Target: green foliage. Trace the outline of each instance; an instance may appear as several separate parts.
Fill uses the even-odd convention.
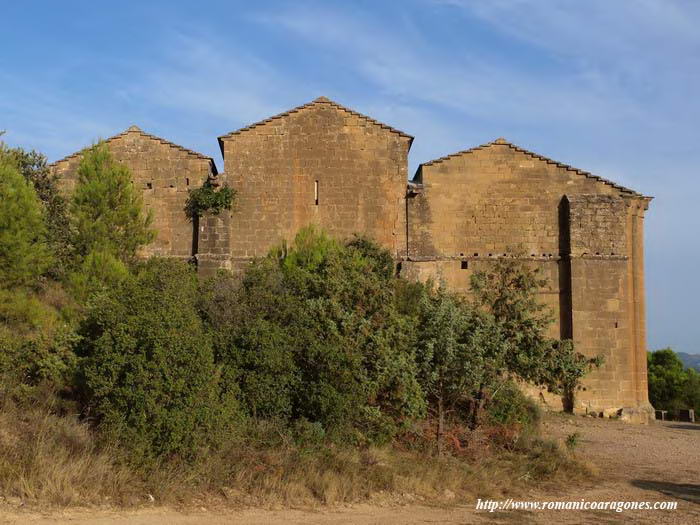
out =
[[[502,258],[495,261],[489,271],[479,271],[472,274],[471,287],[476,304],[490,312],[502,328],[505,337],[512,345],[511,351],[505,356],[507,369],[525,380],[537,384],[544,384],[548,378],[548,358],[554,342],[545,334],[553,319],[551,313],[538,301],[537,293],[548,282],[540,276],[539,268],[531,268],[519,258]]]
[[[358,238],[342,244],[311,228],[300,231],[291,246],[283,245],[249,268],[240,285],[234,285],[231,277],[220,276],[209,286],[204,308],[214,331],[217,355],[227,369],[239,372],[229,380],[239,389],[248,412],[255,417],[278,417],[288,421],[303,419],[322,426],[325,434],[359,440],[382,441],[390,438],[402,424],[422,414],[424,409],[423,396],[418,382],[412,344],[415,331],[410,319],[398,313],[394,299],[394,266],[390,256],[370,241]]]
[[[575,450],[580,444],[581,435],[578,431],[570,434],[566,436],[565,444],[568,450],[571,451]]]
[[[61,263],[63,241],[67,238],[61,234],[65,225],[65,203],[58,195],[43,156],[35,152],[28,153],[18,148],[12,149],[0,144],[0,397],[24,398],[33,395],[41,384],[56,390],[68,387],[72,381],[76,362],[73,350],[77,337],[68,318],[60,310],[62,305],[51,304],[51,293],[56,300],[56,288],[47,277],[58,275],[57,267]],[[50,242],[46,237],[57,234],[57,242]],[[59,255],[59,264],[55,266],[55,252]]]
[[[667,410],[675,417],[680,409],[693,409],[700,415],[700,373],[690,368],[686,368],[676,353],[671,348],[668,348],[647,353],[649,397],[651,403],[656,409]]]
[[[575,393],[580,386],[581,380],[593,368],[602,365],[602,357],[589,358],[575,351],[573,341],[553,339],[547,336],[547,330],[553,321],[551,311],[537,300],[538,291],[548,283],[541,277],[539,268],[532,268],[517,252],[515,257],[498,259],[488,271],[475,272],[472,276],[471,287],[477,305],[493,315],[510,345],[510,350],[505,355],[505,367],[508,372],[532,384],[546,387],[551,391],[563,395],[565,407],[568,411],[573,410]]]
[[[23,290],[0,290],[0,399],[6,396],[21,397],[31,396],[39,385],[46,384],[56,391],[71,387],[76,367],[76,359],[73,349],[78,339],[71,322],[55,307],[49,304],[45,297],[40,297],[34,292]]]
[[[63,270],[69,262],[72,251],[70,241],[70,229],[67,202],[60,193],[58,188],[57,175],[51,173],[44,155],[33,150],[27,151],[21,148],[9,148],[0,143],[0,157],[4,157],[6,161],[15,166],[26,181],[32,185],[44,207],[47,230],[47,241],[58,262],[49,268],[49,273],[53,278],[63,277]]]
[[[208,212],[216,215],[220,214],[224,209],[229,211],[232,207],[236,191],[225,185],[218,189],[210,180],[206,180],[201,188],[190,190],[185,207],[185,211],[190,220],[199,217]]]
[[[68,280],[72,294],[77,299],[85,303],[92,294],[103,292],[118,285],[131,276],[128,266],[108,251],[97,249],[88,253],[79,263],[74,272],[70,275]]]
[[[154,258],[139,266],[133,278],[125,280],[112,290],[96,297],[81,330],[83,338],[80,348],[82,357],[82,393],[87,415],[97,421],[102,430],[130,448],[133,460],[137,462],[174,455],[188,459],[193,457],[221,439],[235,416],[237,408],[228,396],[221,397],[218,386],[220,371],[214,364],[211,341],[197,312],[198,291],[196,274],[187,264],[175,260]]]
[[[35,285],[38,278],[44,274],[52,263],[52,258],[46,239],[46,228],[44,211],[31,184],[24,179],[15,166],[6,159],[4,155],[0,155],[0,287],[11,288]]]
[[[575,396],[576,391],[581,388],[581,381],[592,369],[601,367],[604,359],[600,356],[589,358],[575,351],[572,340],[555,341],[547,366],[545,382],[551,391],[563,395],[564,411],[573,412]]]
[[[129,169],[114,160],[106,144],[99,143],[87,151],[83,156],[78,169],[78,182],[74,192],[70,208],[74,236],[72,241],[78,256],[84,258],[94,251],[109,253],[125,263],[133,260],[139,248],[153,240],[156,233],[150,229],[152,218],[151,213],[143,214],[141,196],[133,187]]]
[[[508,350],[508,345],[499,326],[491,315],[474,308],[459,297],[441,288],[434,292],[428,288],[421,298],[417,350],[421,384],[429,399],[432,411],[438,419],[438,445],[442,442],[441,438],[446,417],[461,417],[462,422],[468,419],[471,426],[476,426],[485,401],[485,394],[495,384],[503,369],[503,359]]]
[[[541,412],[539,407],[536,402],[522,392],[515,382],[511,381],[504,381],[494,392],[491,401],[488,406],[487,413],[487,420],[489,423],[509,426],[516,425],[530,431],[534,430],[541,418]]]

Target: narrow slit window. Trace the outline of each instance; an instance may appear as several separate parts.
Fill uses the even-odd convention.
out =
[[[185,181],[186,181],[186,185],[189,186],[190,182],[189,178],[186,178]]]
[[[318,205],[319,203],[319,182],[317,179],[314,183],[314,195],[315,205]]]

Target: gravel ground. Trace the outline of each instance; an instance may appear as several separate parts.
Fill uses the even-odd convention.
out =
[[[475,510],[474,505],[443,507],[410,506],[392,507],[365,505],[315,511],[293,509],[273,510],[211,511],[203,508],[182,512],[167,508],[155,508],[130,511],[100,511],[73,509],[62,512],[42,513],[6,505],[0,507],[0,523],[28,523],[38,525],[55,525],[61,523],[111,525],[137,524],[142,525],[258,524],[274,525],[293,524],[331,525],[352,524],[481,524],[485,523],[588,524],[641,523],[666,524],[700,524],[700,425],[666,422],[647,426],[627,424],[619,421],[550,415],[545,422],[545,433],[557,439],[564,439],[575,432],[579,434],[578,452],[597,468],[600,473],[592,480],[580,485],[536,491],[518,498],[523,500],[560,501],[674,501],[679,504],[677,510],[626,511],[621,513],[610,511],[514,511],[489,513]]]

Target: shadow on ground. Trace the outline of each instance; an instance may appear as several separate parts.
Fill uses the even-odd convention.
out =
[[[634,480],[630,483],[636,487],[647,490],[653,490],[672,497],[685,500],[696,504],[700,504],[700,485],[694,484],[681,484],[668,482],[645,480]]]
[[[696,424],[688,423],[686,424],[677,424],[665,425],[669,428],[677,429],[690,430],[700,430],[700,424]]]

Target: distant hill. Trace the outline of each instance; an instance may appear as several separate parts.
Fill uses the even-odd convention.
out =
[[[686,367],[693,368],[698,371],[700,371],[700,355],[694,354],[690,354],[681,352],[677,352],[677,354]]]

